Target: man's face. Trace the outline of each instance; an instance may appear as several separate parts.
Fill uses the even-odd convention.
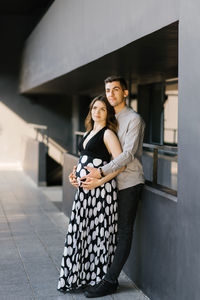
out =
[[[123,90],[120,84],[120,82],[116,81],[112,81],[114,82],[110,82],[106,83],[105,88],[106,96],[110,104],[114,107],[116,107],[124,104],[125,102],[125,98],[126,98],[128,94],[128,90]]]

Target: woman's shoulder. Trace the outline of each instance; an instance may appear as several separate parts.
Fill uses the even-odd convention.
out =
[[[107,139],[112,139],[117,137],[116,133],[112,130],[108,128],[106,128],[106,130],[104,132],[104,138]]]

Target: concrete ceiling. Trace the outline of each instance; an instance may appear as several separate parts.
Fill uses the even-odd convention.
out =
[[[18,75],[20,66],[21,57],[23,50],[24,42],[30,34],[45,13],[46,11],[53,1],[51,0],[0,0],[0,36],[1,40],[0,55],[0,69],[1,73],[7,74],[9,73]]]
[[[104,87],[103,80],[108,76],[112,74],[120,74],[125,77],[128,81],[136,83],[149,83],[162,81],[171,78],[178,77],[178,22],[176,22],[129,44],[118,50],[104,56],[99,59],[77,69],[73,71],[46,83],[31,90],[27,91],[27,94],[43,93],[68,94],[85,94],[94,95],[103,91]]]
[[[31,14],[39,10],[42,10],[48,7],[53,1],[54,0],[1,0],[0,3],[0,15],[26,15]]]

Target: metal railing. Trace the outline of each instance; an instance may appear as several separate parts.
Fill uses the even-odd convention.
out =
[[[74,154],[78,155],[78,145],[80,141],[84,134],[84,132],[80,131],[75,131],[75,145],[76,153]]]
[[[36,133],[35,139],[38,140],[39,140],[39,136],[43,137],[42,138],[43,143],[45,140],[47,144],[48,142],[48,127],[45,125],[41,125],[33,123],[29,123],[28,125],[34,129]]]
[[[158,162],[159,154],[166,155],[167,155],[174,158],[175,161],[177,161],[177,153],[178,147],[168,146],[162,145],[164,146],[150,144],[146,143],[143,143],[143,149],[153,153],[153,160],[152,177],[152,181],[153,185],[158,185]],[[172,193],[175,194],[176,192],[171,189]],[[170,191],[170,188],[169,189]]]
[[[152,174],[152,179],[151,183],[155,186],[159,187],[159,188],[164,190],[174,195],[176,195],[176,191],[164,186],[159,185],[158,182],[158,159],[160,154],[167,155],[173,157],[174,157],[175,161],[177,160],[177,147],[171,146],[167,146],[163,145],[163,146],[145,143],[143,143],[143,150],[153,153],[153,160],[152,165],[153,163]],[[75,132],[76,140],[76,154],[78,154],[78,144],[80,140],[84,134],[84,132],[78,131]]]
[[[46,125],[42,125],[29,123],[29,127],[30,126],[35,130],[36,134],[35,139],[40,142],[43,142],[48,148],[48,154],[56,161],[63,166],[64,161],[63,156],[64,153],[68,152],[68,150],[62,146],[57,142],[53,139],[49,137],[48,131],[48,127]]]
[[[173,138],[172,137],[173,142],[171,143],[176,144],[177,144],[177,136],[178,130],[173,128],[166,128],[165,127],[164,132],[172,132]]]

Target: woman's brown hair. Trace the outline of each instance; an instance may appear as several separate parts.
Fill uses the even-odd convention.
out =
[[[100,101],[103,102],[106,106],[107,112],[106,125],[108,128],[116,133],[118,128],[118,122],[116,118],[115,117],[115,113],[114,109],[110,104],[107,99],[106,96],[102,95],[95,97],[90,104],[88,114],[85,120],[85,125],[86,131],[90,131],[93,128],[94,122],[92,118],[91,112],[94,104],[95,104],[96,101]]]

